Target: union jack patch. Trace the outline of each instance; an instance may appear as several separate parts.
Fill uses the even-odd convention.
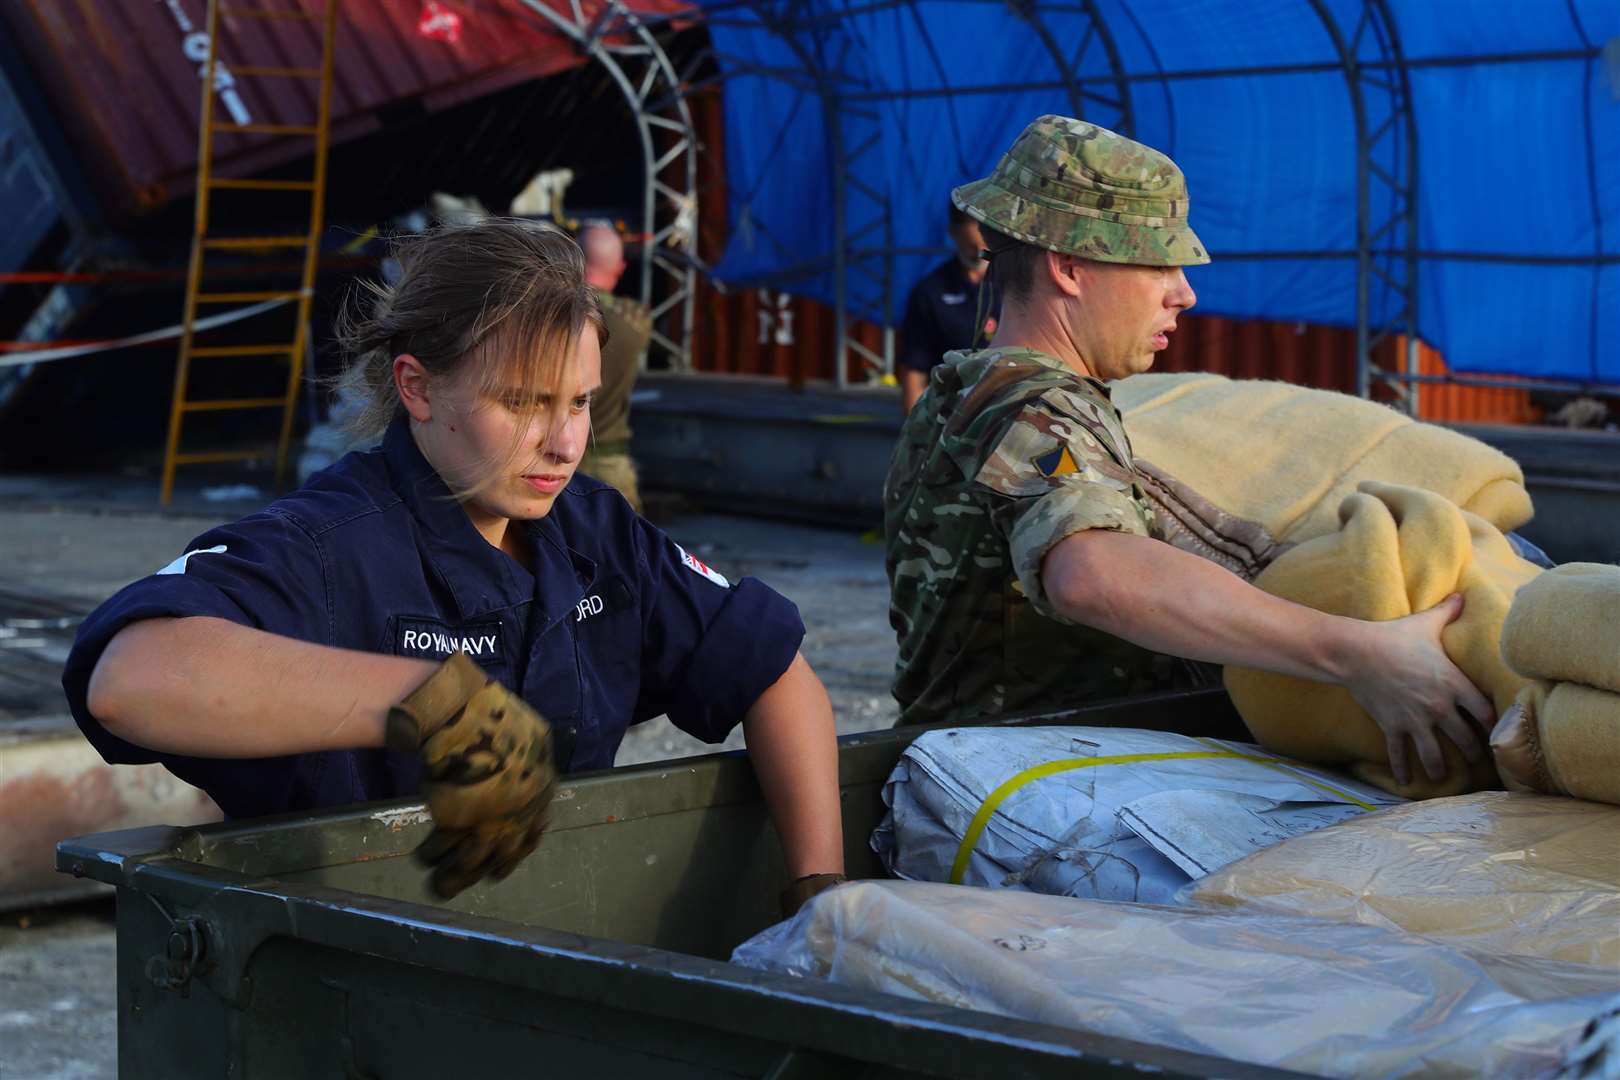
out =
[[[680,555],[682,563],[690,569],[723,588],[730,588],[728,579],[688,552],[678,544],[674,544]]]

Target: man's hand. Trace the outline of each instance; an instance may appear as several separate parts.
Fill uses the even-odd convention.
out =
[[[427,771],[423,789],[436,829],[418,849],[418,857],[434,867],[432,885],[441,896],[452,897],[487,875],[501,881],[536,847],[545,827],[556,778],[550,725],[522,699],[488,677],[465,653],[451,656],[426,682],[390,711],[387,720],[387,744],[392,750],[419,753]]]
[[[1486,740],[1494,724],[1494,711],[1489,701],[1451,661],[1440,644],[1440,632],[1463,612],[1462,596],[1455,594],[1425,612],[1394,621],[1366,624],[1368,648],[1344,682],[1356,700],[1376,722],[1385,736],[1391,771],[1397,783],[1404,785],[1411,779],[1407,756],[1407,739],[1413,742],[1425,772],[1436,782],[1446,777],[1446,765],[1438,737],[1443,732],[1471,763],[1487,761]]]

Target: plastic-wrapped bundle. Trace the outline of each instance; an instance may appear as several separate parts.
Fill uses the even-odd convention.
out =
[[[1480,952],[1538,957],[1606,966],[1620,979],[1620,807],[1551,796],[1490,792],[1402,805],[1280,843],[1209,875],[1186,890],[1187,901],[1397,928]]]
[[[1275,1067],[1342,1077],[1543,1076],[1584,1043],[1589,1023],[1615,1007],[1620,980],[1604,969],[1541,960],[1481,956],[1384,928],[1282,916],[1103,902],[905,882],[858,882],[828,890],[790,920],[759,934],[733,952],[734,964],[825,979],[844,985]]]
[[[1276,757],[1256,746],[1135,729],[1057,727],[1049,728],[968,728],[925,732],[906,750],[882,792],[890,811],[871,838],[888,871],[901,878],[978,885],[1101,899],[1170,903],[1186,883],[1274,843],[1401,800],[1381,790]]]

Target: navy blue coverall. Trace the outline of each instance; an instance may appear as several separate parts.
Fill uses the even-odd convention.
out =
[[[666,713],[679,728],[707,742],[720,742],[791,664],[805,632],[795,605],[752,577],[731,584],[635,513],[613,488],[577,474],[542,520],[512,523],[532,544],[534,573],[485,541],[416,446],[402,418],[375,450],[350,454],[290,495],[251,516],[204,533],[176,561],[109,598],[81,627],[62,677],[72,713],[90,742],[111,763],[163,762],[176,776],[208,792],[231,818],[414,795],[421,779],[418,758],[381,749],[309,753],[270,759],[220,760],[161,753],[138,747],[108,732],[86,708],[89,676],[111,637],[131,622],[164,616],[211,616],[320,645],[436,660],[460,649],[534,706],[554,726],[559,767],[570,772],[610,766],[628,727]]]

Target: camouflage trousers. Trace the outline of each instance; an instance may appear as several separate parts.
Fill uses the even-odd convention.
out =
[[[642,512],[636,467],[629,453],[627,443],[600,444],[587,451],[579,466],[579,470],[602,482],[610,485],[619,491],[638,514]]]

